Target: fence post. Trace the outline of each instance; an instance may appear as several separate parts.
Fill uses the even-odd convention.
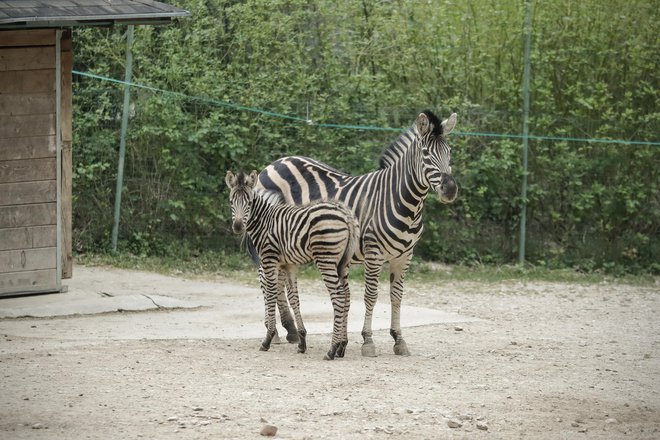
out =
[[[529,0],[525,0],[525,7],[524,30],[524,60],[523,83],[522,87],[523,95],[523,122],[522,145],[522,152],[523,172],[521,188],[521,210],[518,263],[522,265],[525,261],[527,194],[528,155],[529,115],[529,99],[530,77],[530,62],[531,40],[532,27],[531,22],[531,4]]]
[[[123,186],[123,180],[126,138],[128,123],[130,96],[130,88],[129,84],[132,78],[132,52],[134,25],[129,25],[127,31],[126,56],[124,95],[120,137],[119,155],[114,212],[114,220],[112,234],[112,251],[116,252],[118,239],[120,215],[121,197]]]

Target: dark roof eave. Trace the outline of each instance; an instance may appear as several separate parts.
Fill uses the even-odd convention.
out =
[[[46,20],[22,21],[15,21],[8,23],[4,23],[0,22],[0,30],[34,29],[39,28],[66,28],[90,26],[111,27],[114,25],[165,25],[171,22],[173,17],[160,17],[162,18],[139,19],[137,18],[105,20],[107,19],[99,19],[82,21],[78,20],[70,20],[64,21],[55,19],[51,21]]]

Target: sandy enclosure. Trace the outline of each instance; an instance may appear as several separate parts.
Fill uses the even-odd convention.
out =
[[[360,333],[352,330],[346,357],[329,362],[322,359],[331,338],[323,329],[325,314],[318,315],[319,328],[308,337],[309,352],[301,356],[291,344],[274,345],[269,352],[258,352],[263,311],[257,284],[225,280],[191,280],[117,269],[77,267],[71,293],[76,301],[141,294],[172,299],[171,307],[75,316],[0,319],[0,439],[156,438],[161,439],[258,439],[265,424],[277,426],[277,439],[434,439],[439,438],[660,439],[660,286],[642,287],[606,283],[591,285],[533,282],[476,283],[443,281],[440,273],[436,283],[408,283],[404,303],[412,315],[428,309],[436,321],[403,329],[412,356],[395,357],[386,325],[373,336],[381,354],[376,358],[360,357]],[[0,300],[0,309],[41,309],[55,299],[32,298]],[[311,303],[328,301],[320,282],[303,282],[301,295]],[[386,285],[382,287],[377,311],[389,320]],[[351,283],[355,307],[362,299],[360,279]],[[352,314],[351,325],[359,330],[362,317]]]

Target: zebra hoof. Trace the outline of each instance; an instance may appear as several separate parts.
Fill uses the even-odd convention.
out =
[[[342,341],[337,348],[336,355],[336,357],[341,358],[343,358],[345,354],[346,349],[348,342],[349,341]]]
[[[307,348],[305,343],[299,343],[298,348],[298,353],[302,353],[301,354],[305,353]]]
[[[395,355],[406,356],[410,356],[410,352],[408,349],[406,342],[402,339],[401,339],[395,343],[393,349]]]
[[[286,337],[287,341],[292,344],[297,343],[299,343],[300,339],[296,331],[295,333],[288,333]]]
[[[261,351],[268,351],[270,347],[268,347],[262,344],[259,349]]]
[[[328,351],[324,357],[324,360],[334,360],[335,356],[332,352],[333,351]]]
[[[363,357],[377,357],[377,354],[375,345],[372,341],[370,342],[364,342],[361,348],[361,353]]]

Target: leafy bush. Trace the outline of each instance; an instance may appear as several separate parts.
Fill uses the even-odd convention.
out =
[[[458,132],[517,133],[521,131],[522,36],[523,2],[510,0],[494,2],[419,2],[263,0],[192,0],[176,2],[193,15],[166,27],[137,26],[134,51],[134,81],[178,93],[162,93],[133,88],[121,225],[121,247],[139,254],[169,253],[173,242],[185,241],[190,247],[237,251],[237,240],[231,237],[223,177],[226,169],[261,169],[281,155],[307,155],[354,174],[374,170],[380,150],[397,135],[391,132],[326,128],[225,105],[231,103],[321,122],[405,128],[423,108],[430,108],[443,117],[455,110],[459,115]],[[658,9],[650,0],[570,1],[534,2],[530,130],[534,136],[655,140],[660,130],[657,35]],[[543,140],[530,141],[527,252],[531,264],[592,270],[658,272],[660,200],[657,175],[660,153],[658,146]],[[424,258],[455,263],[510,263],[517,258],[521,174],[520,139],[461,135],[452,135],[454,171],[460,187],[458,202],[448,207],[430,199],[426,209],[426,232],[416,252]],[[107,249],[111,227],[122,91],[117,85],[75,75],[74,237],[78,252]],[[77,70],[123,79],[125,45],[122,26],[112,29],[76,29],[74,36]]]

